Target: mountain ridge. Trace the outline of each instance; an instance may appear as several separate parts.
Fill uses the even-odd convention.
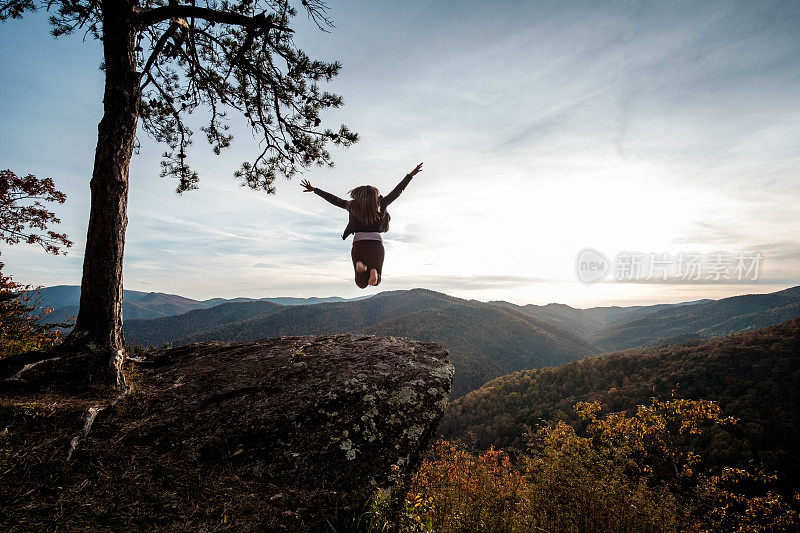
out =
[[[599,353],[600,349],[584,339],[557,326],[512,310],[477,301],[466,301],[418,311],[379,322],[358,331],[368,334],[410,337],[420,341],[435,342],[447,345],[457,372],[453,387],[453,396],[457,397],[481,385],[490,376],[496,376],[516,370],[556,365]],[[457,329],[452,324],[467,323],[468,327]]]
[[[513,310],[474,300],[464,300],[431,290],[418,288],[405,291],[386,291],[364,300],[265,309],[256,315],[236,321],[232,311],[226,323],[211,327],[210,315],[221,312],[237,304],[230,304],[175,317],[126,322],[124,326],[127,342],[157,345],[169,342],[176,344],[217,341],[232,342],[245,342],[267,337],[306,334],[327,334],[360,333],[408,337],[428,342],[447,342],[456,370],[453,392],[454,396],[460,395],[492,378],[517,369],[561,363],[601,352],[598,348],[575,334]],[[435,334],[425,334],[424,324],[436,329]],[[252,303],[239,304],[241,310],[253,310]]]
[[[350,301],[367,298],[371,296],[362,296],[350,299],[338,297],[272,297],[258,298],[238,297],[229,299],[217,298],[198,300],[171,293],[138,291],[126,289],[123,292],[123,318],[128,320],[156,318],[179,315],[193,310],[209,308],[228,303],[235,303],[265,301],[287,306]],[[53,311],[45,317],[45,323],[68,323],[77,316],[80,297],[80,285],[57,285],[45,287],[37,291],[29,291],[28,295],[38,292],[41,305],[53,307]]]
[[[691,339],[721,337],[739,331],[756,329],[776,324],[800,316],[800,285],[775,292],[762,294],[746,294],[679,307],[669,307],[611,325],[595,332],[589,337],[591,341],[608,351]]]

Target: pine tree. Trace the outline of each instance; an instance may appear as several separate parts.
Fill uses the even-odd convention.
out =
[[[120,366],[125,356],[122,326],[122,273],[130,160],[136,145],[137,127],[167,146],[162,162],[162,175],[176,179],[178,193],[196,188],[199,176],[186,161],[193,134],[185,122],[186,116],[198,107],[208,109],[210,118],[202,130],[216,155],[232,143],[227,116],[232,112],[244,115],[263,148],[251,161],[244,162],[234,176],[250,188],[274,194],[273,182],[277,176],[289,177],[313,165],[333,165],[327,145],[350,146],[358,136],[343,125],[336,130],[321,128],[320,111],[341,106],[343,98],[320,89],[319,82],[329,81],[340,72],[340,63],[313,60],[295,45],[290,22],[298,11],[284,0],[0,0],[0,20],[19,18],[29,11],[48,10],[54,37],[80,32],[102,41],[105,74],[104,111],[99,127],[91,183],[91,206],[83,268],[80,308],[75,327],[66,342],[74,348],[91,353],[104,370],[104,376],[122,386]],[[323,31],[332,26],[325,4],[319,0],[302,0],[302,10]]]

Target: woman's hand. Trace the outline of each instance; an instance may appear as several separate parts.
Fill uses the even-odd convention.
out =
[[[301,181],[301,185],[305,188],[303,192],[314,192],[314,188],[307,179],[305,179]]]
[[[410,172],[409,175],[413,177],[414,176],[420,172],[421,172],[422,167],[423,163],[419,163],[415,168],[415,169]]]

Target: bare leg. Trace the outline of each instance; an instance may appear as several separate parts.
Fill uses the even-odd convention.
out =
[[[367,271],[367,267],[363,262],[359,261],[356,264],[355,268],[356,272],[361,273],[365,272]]]
[[[378,276],[377,271],[374,267],[370,272],[369,285],[375,286],[378,282]]]

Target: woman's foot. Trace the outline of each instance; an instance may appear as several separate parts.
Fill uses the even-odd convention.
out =
[[[378,275],[377,270],[374,268],[370,270],[369,285],[376,286],[378,282]]]
[[[363,273],[367,271],[367,267],[363,262],[359,261],[355,264],[355,269],[357,273]]]

